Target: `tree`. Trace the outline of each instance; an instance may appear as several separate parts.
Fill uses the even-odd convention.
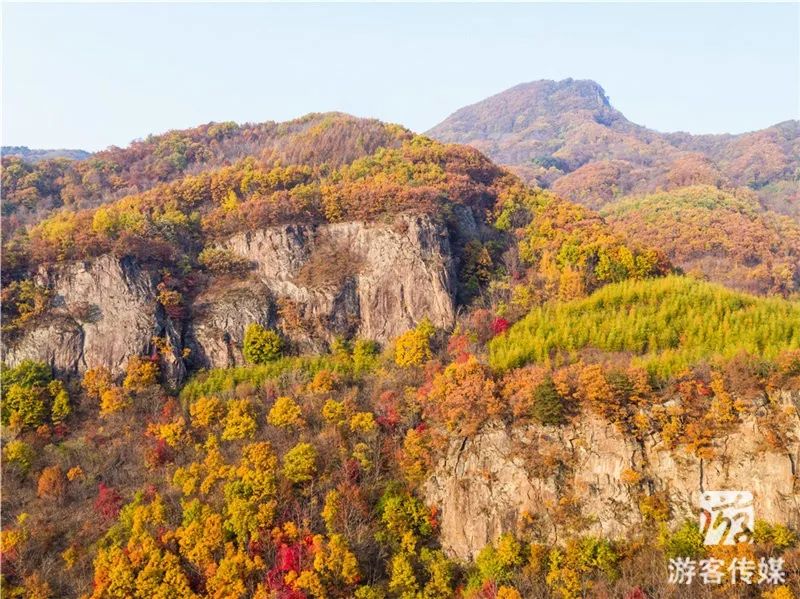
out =
[[[220,421],[226,412],[224,403],[219,399],[215,397],[200,397],[189,406],[190,415],[192,426],[198,428],[208,428]]]
[[[116,518],[122,506],[122,496],[113,488],[108,486],[101,482],[98,486],[98,495],[94,503],[95,512],[107,520],[112,520]]]
[[[290,397],[283,396],[277,398],[268,414],[267,420],[269,424],[278,427],[285,428],[301,426],[303,424],[302,411],[299,405]]]
[[[220,438],[225,441],[248,438],[252,438],[257,428],[257,424],[253,414],[253,408],[250,400],[247,399],[229,400],[227,414],[223,421],[223,431]]]
[[[15,440],[7,443],[3,448],[3,457],[5,461],[16,466],[21,473],[25,474],[30,470],[34,457],[33,449],[26,443],[20,440]]]
[[[488,418],[499,415],[502,411],[502,405],[495,394],[495,384],[487,368],[480,363],[473,355],[465,361],[452,363],[442,372],[435,376],[424,403],[424,413],[435,420],[442,423],[451,431],[456,431],[464,435],[473,435]]]
[[[130,406],[131,400],[121,387],[114,385],[104,390],[101,395],[100,400],[100,414],[104,416],[118,412]]]
[[[413,366],[418,366],[432,357],[430,345],[430,339],[435,331],[429,321],[424,320],[417,327],[402,334],[395,340],[395,361],[397,365],[402,367]]]
[[[310,443],[299,443],[292,448],[284,455],[283,462],[283,473],[286,478],[294,483],[301,483],[311,480],[316,470],[317,451]]]
[[[535,420],[541,424],[548,425],[559,425],[565,423],[565,406],[563,400],[558,392],[553,381],[552,377],[547,377],[534,391],[532,411],[532,415]]]
[[[246,360],[253,364],[265,364],[271,361],[275,360],[281,356],[283,344],[281,338],[275,331],[267,329],[256,323],[251,323],[247,328],[245,332],[243,344],[243,353]]]
[[[59,466],[50,466],[43,469],[37,483],[37,495],[39,498],[50,499],[59,502],[63,499],[66,491],[66,484],[64,474]]]
[[[15,367],[4,370],[2,374],[2,403],[0,407],[1,422],[16,428],[36,428],[45,422],[49,416],[52,421],[54,405],[57,401],[55,416],[58,422],[69,414],[69,397],[62,383],[52,379],[51,368],[44,363],[26,360]]]
[[[159,368],[157,363],[149,358],[137,356],[132,356],[128,361],[126,372],[126,376],[123,382],[124,389],[137,392],[145,390],[158,383]]]
[[[97,367],[86,370],[82,382],[82,386],[87,396],[91,399],[100,400],[102,393],[113,385],[112,377],[110,371],[104,367]]]

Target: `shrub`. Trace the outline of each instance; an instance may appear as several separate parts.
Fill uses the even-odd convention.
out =
[[[256,323],[252,323],[247,328],[245,332],[243,346],[243,353],[246,360],[253,364],[264,364],[277,359],[281,356],[283,343],[280,337],[275,331],[267,329]]]
[[[209,271],[218,274],[235,274],[247,271],[251,264],[244,258],[229,250],[221,248],[207,247],[202,250],[198,256],[198,260],[199,264]]]
[[[94,503],[94,508],[95,512],[107,520],[112,520],[116,518],[119,513],[122,506],[122,496],[113,488],[108,486],[101,482],[98,486],[98,495]]]

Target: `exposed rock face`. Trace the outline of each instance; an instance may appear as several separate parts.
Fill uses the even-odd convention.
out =
[[[192,317],[189,323],[186,342],[191,351],[190,362],[198,366],[228,367],[243,363],[242,346],[245,329],[250,323],[257,323],[263,326],[273,326],[274,313],[272,297],[268,289],[258,282],[245,281],[229,285],[220,290],[210,290],[197,297],[192,306]]]
[[[53,292],[52,309],[43,322],[11,347],[5,348],[4,359],[11,366],[27,358],[46,361],[57,371],[66,374],[75,374],[94,367],[105,366],[116,376],[123,374],[129,356],[145,354],[151,352],[153,336],[166,337],[176,353],[181,347],[178,333],[166,317],[157,301],[153,274],[141,268],[132,261],[103,256],[91,262],[78,262],[39,273],[39,283],[48,286]],[[181,359],[176,355],[166,356],[163,370],[167,383],[177,383],[186,373]]]
[[[452,258],[446,229],[434,223],[428,216],[399,215],[392,224],[352,222],[315,227],[297,225],[278,227],[241,234],[230,239],[224,246],[254,263],[257,277],[275,298],[277,303],[295,309],[302,327],[282,322],[285,333],[303,346],[313,346],[337,335],[358,336],[384,342],[407,330],[427,316],[435,326],[450,326],[454,317]]]
[[[490,425],[471,440],[458,439],[452,442],[448,453],[426,485],[427,501],[441,509],[441,537],[444,548],[454,557],[470,559],[503,532],[514,531],[523,516],[533,515],[545,536],[553,537],[554,530],[551,518],[559,498],[572,494],[578,501],[587,532],[611,537],[620,536],[642,522],[635,493],[623,480],[623,473],[630,468],[642,473],[646,483],[638,491],[666,491],[669,495],[673,519],[696,518],[699,493],[704,490],[746,490],[754,493],[756,518],[797,526],[800,522],[800,479],[796,467],[800,454],[800,443],[796,442],[788,454],[765,451],[760,442],[762,436],[754,419],[747,419],[739,429],[720,442],[715,460],[701,460],[682,450],[671,452],[654,440],[646,442],[644,447],[626,440],[614,427],[591,415],[584,415],[574,423],[564,428],[531,426],[510,431],[499,425]],[[784,393],[782,401],[800,401],[800,395]],[[800,438],[800,422],[797,418],[795,438]],[[558,466],[560,456],[568,466],[565,470]]]
[[[91,262],[76,262],[40,273],[39,282],[53,290],[53,309],[31,330],[4,350],[4,358],[11,366],[27,358],[46,361],[63,374],[80,373],[94,366],[107,366],[117,377],[123,373],[129,356],[153,353],[153,337],[167,338],[169,349],[160,359],[167,383],[177,386],[186,375],[183,348],[191,349],[187,362],[194,367],[227,367],[243,363],[242,344],[245,327],[254,322],[279,329],[300,350],[322,350],[337,336],[357,336],[385,342],[427,318],[436,326],[448,327],[454,318],[453,258],[446,227],[426,216],[398,215],[392,223],[342,223],[318,226],[302,225],[279,226],[237,235],[222,244],[253,263],[255,269],[247,281],[218,280],[194,299],[184,323],[171,321],[157,300],[157,274],[144,269],[133,262],[104,256]]]

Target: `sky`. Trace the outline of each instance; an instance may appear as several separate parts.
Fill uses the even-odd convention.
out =
[[[2,4],[2,144],[41,148],[79,148],[93,151],[157,133],[213,121],[261,122],[287,120],[310,112],[339,111],[399,123],[422,133],[458,109],[522,82],[540,79],[592,79],[603,85],[613,104],[632,121],[662,131],[702,133],[743,132],[800,117],[800,3],[787,4],[247,4]]]

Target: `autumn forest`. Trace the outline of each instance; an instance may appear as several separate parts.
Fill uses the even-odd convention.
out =
[[[526,83],[458,112],[424,135],[394,124],[337,113],[312,114],[285,123],[213,123],[144,138],[125,147],[69,156],[2,149],[2,594],[7,597],[332,599],[721,598],[799,598],[800,318],[800,129],[796,120],[740,137],[658,133],[625,120],[594,81]],[[725,486],[757,490],[756,521],[746,543],[705,545],[693,501],[702,489]],[[670,582],[669,558],[781,560],[784,580],[743,585]]]

